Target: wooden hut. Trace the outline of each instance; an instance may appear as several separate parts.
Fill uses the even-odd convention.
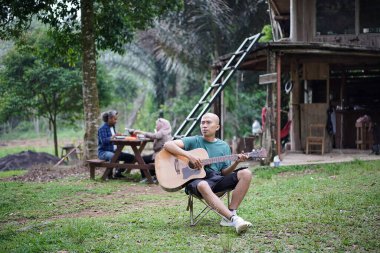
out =
[[[268,0],[269,13],[273,30],[274,41],[269,43],[262,43],[256,46],[240,66],[239,70],[259,71],[267,73],[270,80],[267,86],[267,98],[266,103],[268,124],[264,126],[263,145],[274,153],[281,153],[280,140],[280,128],[281,96],[285,87],[289,92],[289,111],[292,122],[290,133],[290,146],[292,151],[305,151],[310,125],[315,124],[321,124],[325,125],[329,122],[333,122],[333,131],[325,136],[324,149],[328,153],[332,148],[345,149],[357,148],[369,149],[371,145],[359,145],[361,134],[356,123],[357,119],[365,115],[371,116],[372,122],[380,123],[380,0],[341,0],[337,1],[323,0]],[[228,59],[228,55],[219,59],[215,66],[214,71]],[[365,132],[369,129],[362,129],[370,141],[372,134]],[[333,119],[328,121],[328,108],[332,113]],[[289,81],[284,80],[284,76],[289,76]]]

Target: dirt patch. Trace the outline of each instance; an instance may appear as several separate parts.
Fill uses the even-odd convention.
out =
[[[8,155],[0,159],[0,171],[3,171],[19,169],[28,169],[34,167],[34,166],[44,164],[42,165],[51,164],[56,164],[60,159],[57,157],[44,152],[36,152],[28,150],[29,151],[24,151],[16,154]]]
[[[101,208],[94,209],[94,207],[82,210],[78,212],[58,215],[52,217],[48,220],[56,220],[66,218],[73,218],[94,217],[113,216],[116,214],[125,213],[127,209],[129,212],[143,210],[147,208],[152,208],[153,211],[155,207],[164,206],[176,206],[181,202],[177,200],[170,200],[172,201],[165,200],[159,201],[161,200],[147,201],[136,201],[138,200],[130,202],[125,202],[123,207],[120,207],[113,210],[109,209],[105,210],[99,209]]]
[[[64,166],[53,167],[53,165],[35,165],[29,169],[27,173],[21,176],[15,176],[8,178],[4,178],[0,181],[15,181],[36,182],[50,182],[55,180],[74,176],[80,178],[88,178],[89,176],[88,168],[82,165]]]

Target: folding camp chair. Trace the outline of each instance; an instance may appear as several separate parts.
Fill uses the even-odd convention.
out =
[[[214,211],[217,214],[223,218],[225,218],[210,206],[208,205],[204,199],[197,196],[193,194],[189,193],[188,198],[187,212],[188,211],[190,211],[190,224],[191,226],[195,226],[210,210]],[[194,198],[198,199],[199,201],[205,205],[201,212],[194,217]],[[227,196],[227,202],[229,207],[230,201],[230,193],[232,190],[221,192],[215,194],[221,199],[225,196]]]

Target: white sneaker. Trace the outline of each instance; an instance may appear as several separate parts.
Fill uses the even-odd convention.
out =
[[[220,223],[221,226],[235,227],[237,234],[240,234],[244,232],[250,227],[252,226],[252,223],[246,221],[240,217],[236,215],[234,215],[231,220],[230,220],[223,218],[222,219]]]
[[[140,182],[139,180],[139,183],[147,183],[148,179],[147,178],[143,178]]]

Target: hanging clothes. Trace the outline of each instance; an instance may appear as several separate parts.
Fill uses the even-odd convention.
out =
[[[290,130],[292,121],[290,119],[281,130],[280,133],[280,138],[282,139],[289,135]]]
[[[266,117],[267,108],[265,107],[263,107],[262,110],[261,114],[262,120],[262,127],[263,131],[265,129]]]
[[[330,107],[327,111],[327,116],[326,129],[329,135],[335,135],[336,133],[336,116],[334,108]]]

